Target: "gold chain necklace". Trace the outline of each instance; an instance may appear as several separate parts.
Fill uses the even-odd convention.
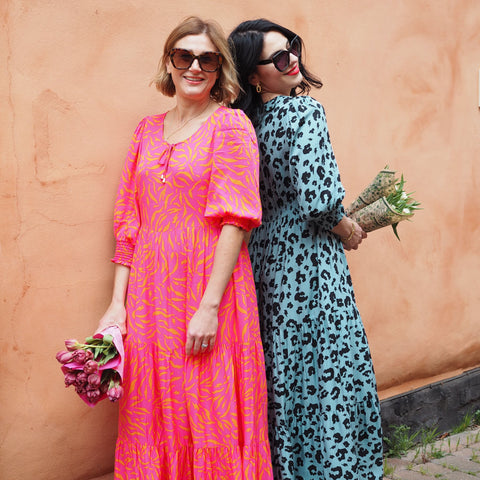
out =
[[[196,115],[192,117],[186,121],[179,127],[169,134],[168,136],[164,137],[165,142],[176,133],[182,129],[190,122],[199,117],[206,112],[210,105],[209,101],[204,109]],[[174,147],[174,144],[169,144],[168,148],[166,152],[164,152],[166,156],[164,171],[160,176],[160,180],[162,184],[166,184],[166,177],[168,168],[169,160],[170,155]]]
[[[182,125],[165,137],[165,140],[167,140],[171,137],[176,133],[183,129],[186,125],[195,119],[199,117],[209,108],[210,104],[210,102],[208,102],[207,106],[200,112],[196,115],[192,117],[183,123]]]

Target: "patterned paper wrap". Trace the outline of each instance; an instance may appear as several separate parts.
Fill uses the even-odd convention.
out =
[[[394,192],[396,180],[395,173],[397,172],[386,169],[382,169],[374,179],[348,208],[346,208],[346,215],[353,218],[352,214],[383,197],[387,197],[390,193]]]
[[[413,213],[407,214],[398,214],[387,201],[385,197],[382,197],[350,215],[350,217],[358,223],[365,232],[370,232],[380,228],[398,223],[403,220],[405,220],[413,216]]]

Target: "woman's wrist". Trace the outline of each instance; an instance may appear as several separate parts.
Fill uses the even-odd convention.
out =
[[[353,220],[346,216],[344,216],[336,226],[331,229],[332,233],[333,233],[339,237],[342,241],[350,236],[352,232],[352,227],[354,224]]]
[[[348,236],[343,238],[341,237],[342,242],[344,243],[349,242],[352,238],[355,232],[355,224],[353,221],[351,224],[351,230]]]
[[[111,307],[116,308],[125,306],[125,297],[113,295],[111,302]]]
[[[199,308],[201,308],[205,310],[209,310],[214,312],[217,313],[220,305],[220,301],[214,301],[210,299],[204,298],[203,298],[200,303]]]

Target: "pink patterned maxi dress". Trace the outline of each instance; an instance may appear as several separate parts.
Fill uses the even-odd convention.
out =
[[[126,160],[115,208],[116,251],[113,261],[131,267],[127,301],[127,335],[125,339],[125,356],[124,396],[120,402],[119,429],[116,451],[115,480],[270,480],[272,476],[267,430],[266,388],[263,352],[259,332],[255,290],[247,246],[243,244],[238,261],[221,303],[216,344],[212,352],[189,357],[185,355],[186,329],[190,319],[197,309],[210,275],[217,241],[223,224],[232,224],[249,230],[260,224],[261,211],[258,189],[258,154],[253,127],[241,111],[219,107],[190,139],[171,145],[162,139],[165,114],[144,118],[136,129]]]

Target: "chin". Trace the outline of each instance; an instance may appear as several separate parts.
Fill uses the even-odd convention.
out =
[[[304,78],[301,72],[299,70],[298,74],[293,77],[296,83],[299,84],[302,82]]]

